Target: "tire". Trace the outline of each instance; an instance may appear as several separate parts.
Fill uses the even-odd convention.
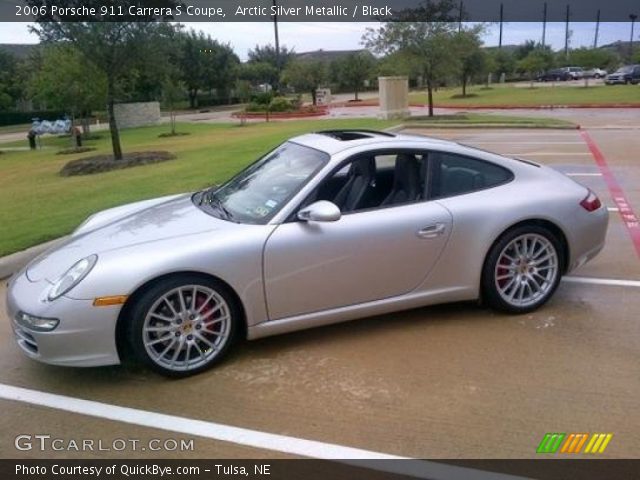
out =
[[[564,253],[560,240],[550,231],[543,227],[532,225],[525,225],[506,232],[494,244],[488,254],[483,268],[481,289],[484,300],[490,307],[500,311],[518,314],[530,312],[538,308],[548,301],[555,291],[561,279],[564,262]]]
[[[194,274],[186,274],[173,276],[162,280],[144,292],[137,300],[130,310],[128,321],[128,339],[133,352],[138,360],[160,374],[170,377],[187,377],[209,369],[222,360],[232,346],[236,339],[242,317],[235,298],[226,286],[211,278]]]

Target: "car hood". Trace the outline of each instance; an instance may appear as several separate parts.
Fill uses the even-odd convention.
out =
[[[76,262],[88,256],[122,248],[151,243],[173,238],[189,236],[209,231],[238,228],[238,224],[216,218],[207,214],[195,206],[191,200],[191,193],[134,203],[97,213],[89,218],[64,242],[47,251],[30,263],[25,272],[30,281],[39,281],[43,279],[53,282]]]

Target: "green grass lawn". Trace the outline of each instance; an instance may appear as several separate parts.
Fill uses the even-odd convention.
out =
[[[640,104],[640,87],[636,85],[622,85],[582,87],[569,87],[565,86],[528,88],[529,87],[516,87],[508,85],[496,85],[489,89],[479,86],[470,87],[467,91],[467,97],[461,98],[461,88],[451,88],[439,89],[434,95],[434,103],[437,108],[438,104],[451,106],[516,105],[524,107],[546,105],[574,105],[615,103],[620,104]],[[427,100],[426,92],[411,92],[409,102],[426,104]]]
[[[251,124],[241,127],[236,124],[179,124],[178,131],[191,133],[184,137],[158,138],[158,134],[169,131],[167,126],[160,126],[123,130],[121,134],[124,151],[165,150],[178,154],[177,160],[94,175],[62,178],[57,174],[64,164],[73,159],[110,152],[110,137],[105,134],[98,140],[86,143],[97,148],[95,152],[71,155],[55,155],[58,150],[69,146],[69,139],[43,137],[43,150],[33,151],[8,151],[0,154],[0,256],[8,254],[69,233],[90,214],[103,209],[129,202],[165,195],[196,190],[227,179],[249,163],[290,136],[311,131],[330,128],[370,128],[381,129],[391,126],[393,122],[370,119],[279,122]],[[24,146],[25,141],[1,146]]]

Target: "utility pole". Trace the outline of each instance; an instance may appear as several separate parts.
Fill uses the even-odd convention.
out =
[[[566,9],[565,31],[565,49],[564,47],[565,58],[569,57],[568,56],[569,42],[569,24],[570,10],[570,6],[571,5],[567,4]]]
[[[499,31],[499,48],[500,50],[502,46],[503,30],[503,3],[501,3],[500,6],[500,12]]]
[[[629,17],[631,20],[631,29],[630,38],[629,53],[629,57],[630,61],[632,60],[633,56],[633,44],[634,28],[635,20],[637,19],[637,15],[635,14],[630,14]]]
[[[458,33],[460,33],[462,28],[463,10],[463,6],[464,4],[462,0],[461,0],[459,6],[458,29]]]
[[[597,10],[596,25],[594,43],[594,47],[592,48],[596,49],[598,45],[599,28],[600,22],[600,9]]]
[[[273,0],[274,13],[273,17],[274,25],[275,43],[276,63],[276,67],[278,74],[278,78],[276,81],[276,85],[273,86],[276,91],[279,90],[279,78],[281,71],[280,51],[279,42],[279,38],[277,18],[277,0]]]
[[[542,37],[542,41],[541,43],[543,48],[545,47],[546,39],[546,33],[547,13],[547,2],[545,2],[543,8],[543,24]]]

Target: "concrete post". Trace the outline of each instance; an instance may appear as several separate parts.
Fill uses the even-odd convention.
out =
[[[410,114],[408,100],[408,78],[404,76],[391,76],[387,77],[378,77],[379,89],[379,101],[380,111],[378,116],[382,119],[394,119],[408,117]]]

